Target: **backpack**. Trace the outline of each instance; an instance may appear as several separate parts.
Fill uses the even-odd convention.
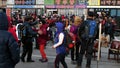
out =
[[[80,38],[84,39],[91,38],[95,38],[97,33],[97,23],[93,20],[88,20],[84,21],[80,27],[78,28],[79,32],[78,30]]]
[[[25,39],[26,35],[27,35],[26,26],[23,24],[19,24],[17,28],[18,30],[18,36],[20,39],[21,40]]]
[[[73,41],[74,41],[73,37],[74,38],[73,34],[71,34],[67,31],[65,29],[64,33],[65,37],[65,47],[68,49],[70,49],[74,47]]]

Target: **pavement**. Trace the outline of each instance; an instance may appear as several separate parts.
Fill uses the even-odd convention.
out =
[[[39,50],[35,49],[33,51],[33,56],[32,57],[34,61],[35,59],[35,62],[31,63],[24,62],[24,63],[20,61],[16,66],[15,68],[54,68],[54,62],[56,54],[56,53],[55,49],[53,49],[51,48],[51,44],[48,44],[46,47],[45,51],[47,55],[48,58],[48,62],[44,63],[41,63],[39,60],[41,57]],[[109,61],[107,55],[108,57],[108,48],[106,48],[102,47],[101,50],[101,57],[97,65],[97,61],[95,57],[95,60],[93,57],[91,64],[91,68],[120,68],[120,63],[119,63],[115,60],[110,60],[109,58]],[[76,64],[71,64],[71,61],[70,56],[69,54],[66,58],[66,63],[67,61],[68,68],[75,68],[76,66]],[[86,58],[84,57],[82,65],[82,68],[85,68],[86,62]],[[61,64],[60,63],[60,68],[63,68]],[[111,55],[111,58],[113,58],[113,55]]]

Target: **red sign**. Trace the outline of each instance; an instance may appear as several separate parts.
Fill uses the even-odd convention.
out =
[[[69,0],[70,4],[70,5],[74,5],[75,1],[76,0]]]
[[[55,1],[57,5],[60,5],[61,0],[57,0]]]
[[[66,5],[67,4],[67,0],[63,0],[63,4]]]

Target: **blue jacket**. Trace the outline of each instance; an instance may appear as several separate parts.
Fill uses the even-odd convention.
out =
[[[63,30],[64,30],[64,26],[63,23],[57,22],[59,23],[56,23],[57,32],[56,33],[55,39],[55,43],[58,43],[59,39],[60,38],[58,38],[60,33],[64,33]],[[65,38],[64,36],[64,40],[62,44],[56,48],[56,53],[58,54],[63,53],[61,54],[66,54],[65,39]]]
[[[12,34],[7,31],[8,29],[8,22],[7,17],[5,13],[0,13],[0,68],[15,68],[15,65],[19,62],[20,56],[19,57],[20,51],[19,46],[14,38]]]

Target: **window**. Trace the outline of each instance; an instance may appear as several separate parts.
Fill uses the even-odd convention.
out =
[[[111,9],[111,16],[115,16],[116,14],[116,9]]]
[[[117,16],[120,16],[120,9],[118,10],[117,11]]]

